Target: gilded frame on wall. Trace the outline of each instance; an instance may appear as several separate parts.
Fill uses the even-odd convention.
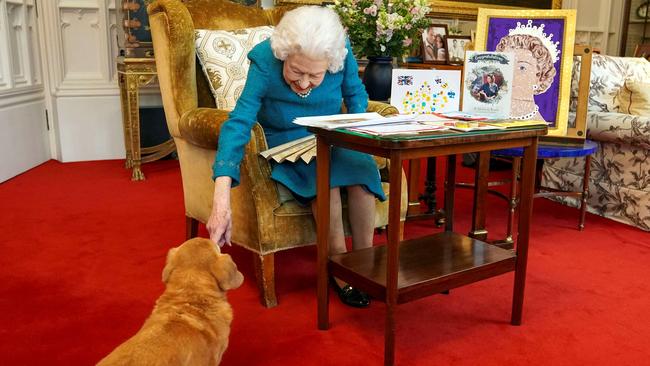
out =
[[[478,13],[475,49],[479,51],[495,51],[500,41],[508,36],[513,29],[517,34],[519,29],[534,37],[538,35],[547,39],[541,44],[547,45],[559,52],[549,50],[551,55],[556,54],[555,60],[545,60],[546,65],[537,60],[535,77],[539,79],[531,84],[535,108],[539,111],[536,113],[549,123],[548,130],[548,136],[566,136],[568,127],[568,116],[569,108],[576,21],[576,10],[517,10],[487,9],[481,8]],[[540,66],[546,70],[555,69],[555,74],[544,80],[540,73]]]
[[[479,8],[483,8],[510,9],[508,10],[529,8],[528,4],[531,3],[531,0],[511,1],[502,1],[505,3],[517,5],[497,5],[493,2],[487,3],[488,2],[483,3],[471,0],[467,1],[459,0],[448,0],[444,1],[434,0],[429,0],[429,6],[433,9],[431,12],[432,17],[439,18],[458,19],[476,21]],[[549,9],[562,9],[562,0],[548,0],[546,1],[551,4]],[[533,1],[533,3],[538,3],[538,1]]]

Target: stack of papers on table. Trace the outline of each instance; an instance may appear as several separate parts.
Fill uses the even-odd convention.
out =
[[[452,111],[454,112],[438,113],[440,117],[457,120],[470,121],[482,121],[494,119],[493,117],[478,114],[459,111]]]
[[[389,117],[385,117],[377,113],[373,112],[372,113],[342,114],[323,116],[301,117],[294,119],[294,123],[303,126],[316,127],[331,130],[341,128],[345,128],[367,126],[385,124],[398,123],[415,120],[414,119],[413,115],[397,115]]]
[[[448,127],[441,124],[439,125],[433,125],[414,122],[407,122],[409,123],[376,125],[368,126],[347,128],[350,129],[348,130],[378,136],[410,135],[424,134],[435,131],[443,131],[448,129]]]
[[[491,120],[484,123],[491,125],[506,128],[519,128],[523,127],[542,126],[547,126],[548,124],[547,122],[540,120]]]

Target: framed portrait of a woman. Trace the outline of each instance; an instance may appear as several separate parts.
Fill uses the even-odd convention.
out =
[[[445,64],[447,61],[447,49],[446,40],[448,32],[447,24],[433,24],[422,31],[421,50],[422,58],[424,63]]]
[[[547,122],[550,136],[565,136],[567,132],[576,16],[575,10],[513,10],[479,9],[477,23],[475,49],[483,51],[509,52],[515,54],[515,65],[512,86],[512,101],[510,118],[516,120],[543,120]]]

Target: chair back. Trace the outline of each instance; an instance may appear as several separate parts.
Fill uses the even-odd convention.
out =
[[[155,0],[148,7],[149,16],[161,90],[170,132],[174,137],[177,132],[176,124],[181,115],[198,107],[215,108],[215,103],[206,78],[197,62],[194,47],[194,29],[228,30],[276,24],[285,12],[293,7],[283,6],[271,9],[263,9],[258,7],[241,5],[227,0]]]

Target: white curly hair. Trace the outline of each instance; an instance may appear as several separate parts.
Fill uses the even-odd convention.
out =
[[[271,38],[271,45],[275,58],[284,61],[289,55],[300,52],[311,59],[328,59],[328,71],[334,73],[343,69],[344,61],[348,51],[346,47],[346,34],[338,15],[330,8],[316,6],[303,6],[286,13],[276,27]]]

